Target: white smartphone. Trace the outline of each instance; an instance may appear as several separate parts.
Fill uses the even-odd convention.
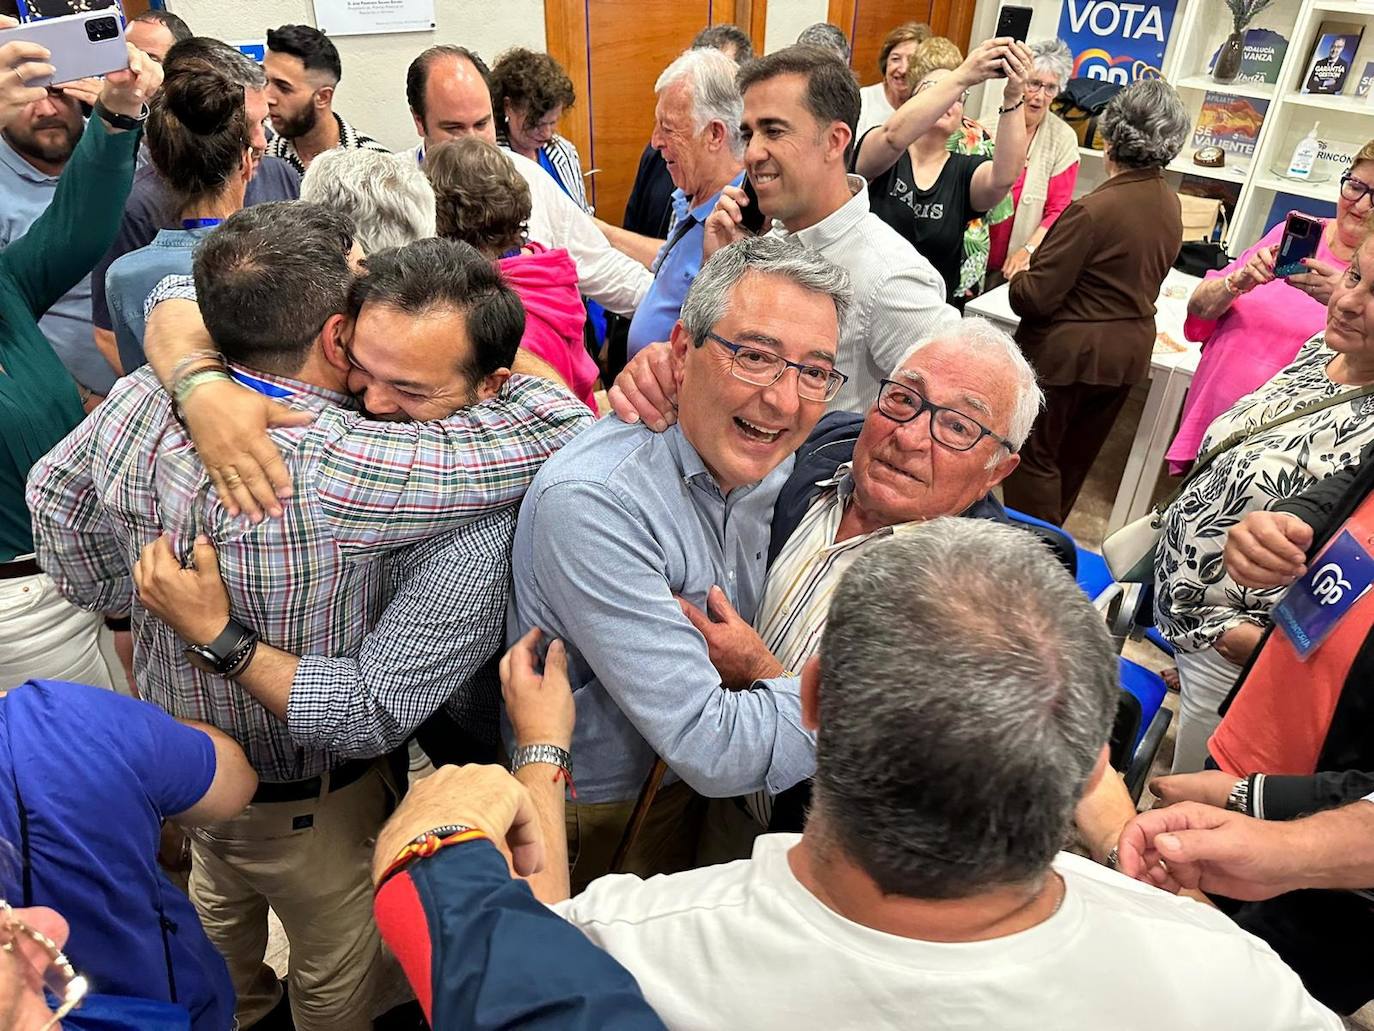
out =
[[[124,24],[117,10],[107,9],[26,23],[11,29],[0,30],[0,45],[14,41],[22,41],[41,45],[51,52],[49,62],[55,69],[53,76],[27,81],[27,86],[48,86],[101,75],[128,68],[128,54],[124,38]]]

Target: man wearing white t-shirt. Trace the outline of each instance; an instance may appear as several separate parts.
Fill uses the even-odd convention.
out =
[[[632,316],[654,279],[645,266],[611,247],[590,216],[572,201],[539,164],[509,150],[502,151],[531,189],[531,212],[528,227],[528,238],[551,248],[565,248],[576,263],[581,292],[614,313]],[[496,144],[496,130],[486,78],[490,72],[477,54],[459,46],[441,45],[426,50],[413,61],[407,73],[407,98],[421,143],[406,153],[422,164],[426,148],[466,135],[477,135]]]
[[[981,520],[940,519],[883,545],[849,568],[836,593],[820,651],[802,671],[803,717],[819,736],[814,802],[804,834],[759,838],[752,859],[644,881],[612,875],[553,908],[632,973],[649,1004],[671,1028],[1150,1028],[1340,1029],[1340,1019],[1313,1001],[1272,951],[1209,907],[1153,889],[1058,849],[1070,833],[1076,801],[1106,769],[1106,742],[1116,696],[1116,661],[1100,617],[1051,555],[1023,531]],[[452,816],[500,841],[515,818],[469,795],[445,810],[422,796],[407,802],[378,844],[389,848]],[[485,950],[481,927],[515,927],[486,909],[516,908],[521,894],[486,895],[482,922],[467,921],[467,941],[448,940],[438,920],[427,927],[438,957],[470,957]],[[508,685],[507,696],[516,733],[554,730],[560,705],[556,662],[542,677],[548,703],[538,720]],[[543,815],[561,804],[563,784],[532,776],[510,789]],[[545,868],[560,872],[562,834],[545,834]],[[462,878],[460,854],[430,869]],[[558,888],[557,876],[535,887]]]

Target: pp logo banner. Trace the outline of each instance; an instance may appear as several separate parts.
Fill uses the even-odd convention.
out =
[[[1340,533],[1312,563],[1311,569],[1289,589],[1273,612],[1274,622],[1290,640],[1300,658],[1306,659],[1321,643],[1374,582],[1374,559],[1347,529]]]
[[[1152,0],[1148,2],[1119,2],[1115,0],[1065,0],[1058,33],[1075,55],[1073,75],[1126,84],[1144,78],[1160,78],[1164,54],[1176,7],[1176,0]]]

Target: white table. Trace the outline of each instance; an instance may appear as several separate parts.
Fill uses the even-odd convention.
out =
[[[1171,269],[1163,283],[1157,303],[1156,328],[1187,348],[1180,352],[1154,352],[1150,366],[1150,387],[1107,527],[1107,533],[1147,513],[1150,508],[1166,451],[1174,433],[1187,391],[1200,360],[1200,346],[1185,339],[1183,331],[1187,301],[1200,278]],[[968,302],[965,313],[982,316],[1014,334],[1020,320],[1010,307],[1008,286],[1004,284]]]

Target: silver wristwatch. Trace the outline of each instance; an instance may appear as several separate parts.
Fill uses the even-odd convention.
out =
[[[516,748],[511,757],[510,770],[513,775],[522,767],[534,763],[542,763],[554,765],[564,770],[570,779],[572,775],[572,763],[570,754],[567,750],[551,744],[533,744]]]
[[[1237,781],[1229,793],[1226,804],[1226,809],[1246,815],[1250,815],[1251,778],[1244,778]]]

